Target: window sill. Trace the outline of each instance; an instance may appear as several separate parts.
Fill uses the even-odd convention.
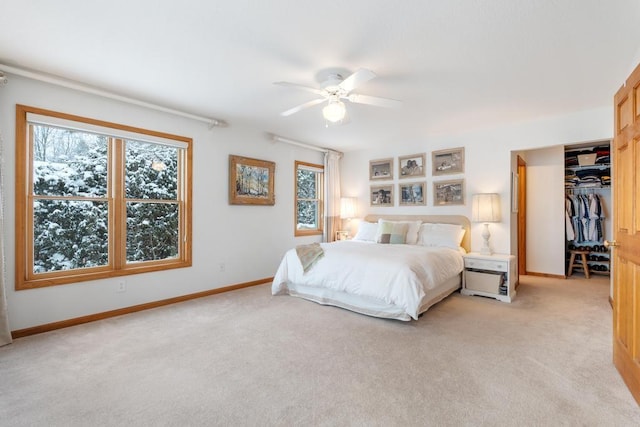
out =
[[[29,280],[23,279],[16,282],[15,290],[17,291],[69,284],[97,280],[126,276],[136,274],[160,271],[180,268],[191,267],[192,261],[173,261],[171,262],[159,262],[142,266],[130,266],[120,270],[106,270],[103,268],[82,274],[64,275],[65,272],[53,273],[44,277]]]

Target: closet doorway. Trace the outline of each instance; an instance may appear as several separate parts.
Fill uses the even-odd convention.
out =
[[[605,177],[593,174],[607,167],[605,164],[586,165],[593,155],[579,163],[577,155],[573,157],[578,163],[567,168],[567,152],[577,150],[582,155],[582,151],[609,144],[608,140],[595,141],[556,145],[514,152],[512,171],[514,175],[518,175],[518,196],[512,199],[518,201],[517,214],[514,206],[512,220],[512,237],[514,245],[514,255],[518,253],[518,262],[519,274],[563,279],[567,277],[568,245],[578,243],[567,241],[565,206],[569,171],[575,176],[573,192],[597,193],[605,195],[603,229],[604,239],[611,235],[610,200],[607,195],[610,191],[608,185],[600,187],[595,181]],[[595,270],[599,275],[607,274],[603,266],[607,266],[606,253],[594,249],[594,253],[589,253],[589,266],[597,266]],[[597,150],[595,159],[591,159],[594,163],[601,158],[604,162],[604,154]],[[587,246],[597,246],[595,242]],[[587,243],[580,241],[581,246]]]
[[[587,277],[591,275],[602,275],[609,276],[611,268],[609,251],[604,245],[605,239],[611,239],[613,229],[610,211],[612,199],[611,194],[611,171],[610,140],[606,140],[585,144],[570,145],[565,147],[565,188],[566,234],[567,246],[566,250],[567,276],[576,269]],[[575,255],[578,250],[582,255],[583,261],[572,261],[571,252]]]

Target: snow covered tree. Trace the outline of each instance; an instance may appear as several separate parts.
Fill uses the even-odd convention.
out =
[[[317,172],[308,169],[298,168],[297,171],[297,225],[298,229],[314,229],[318,228],[319,214],[319,201]]]
[[[79,132],[48,127],[46,131],[41,130],[45,126],[35,126],[34,139],[34,147],[41,147],[34,154],[34,195],[38,196],[34,203],[34,272],[42,272],[91,267],[106,265],[108,261],[108,205],[106,201],[94,201],[90,199],[105,198],[107,194],[107,137],[84,133],[84,139]]]
[[[109,214],[108,161],[109,137],[47,126],[34,126],[34,273],[108,265],[109,259]],[[178,150],[173,147],[127,140],[125,149],[126,239],[127,262],[167,259],[178,255],[179,223],[180,213],[177,201],[178,183]]]
[[[176,148],[141,142],[127,141],[126,160],[125,190],[127,199],[137,200],[127,203],[127,261],[144,261],[170,258],[178,255],[179,215],[177,200],[178,182],[178,157]]]

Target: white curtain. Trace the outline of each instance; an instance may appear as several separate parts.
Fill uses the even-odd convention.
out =
[[[4,168],[2,167],[3,163],[2,146],[2,132],[0,128],[0,346],[8,344],[12,342],[11,332],[9,327],[7,307],[5,292],[5,273],[6,269],[4,253],[4,239],[3,216],[4,207],[3,194],[3,176]]]
[[[323,239],[326,242],[333,242],[336,238],[336,232],[340,227],[340,200],[341,196],[340,191],[340,160],[342,153],[335,151],[329,150],[325,153],[324,160],[325,194],[324,203],[325,223]]]

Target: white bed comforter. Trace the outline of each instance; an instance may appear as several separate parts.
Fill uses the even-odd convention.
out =
[[[326,288],[360,296],[374,298],[402,308],[412,318],[417,319],[425,290],[432,289],[461,272],[463,268],[463,259],[460,251],[448,248],[425,247],[417,245],[393,245],[354,241],[340,241],[331,243],[321,243],[324,255],[314,266],[305,273],[294,249],[289,250],[285,255],[276,273],[272,286],[272,295],[288,294],[288,283]]]

